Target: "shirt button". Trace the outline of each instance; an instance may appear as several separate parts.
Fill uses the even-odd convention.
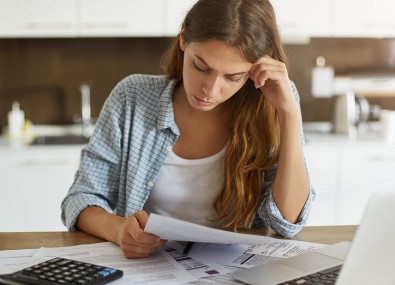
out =
[[[167,146],[166,150],[169,152],[172,150],[172,146]]]
[[[148,180],[147,186],[151,188],[154,186],[154,182],[150,180],[149,182]]]

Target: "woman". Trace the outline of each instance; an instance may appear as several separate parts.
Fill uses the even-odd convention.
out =
[[[164,243],[159,237],[143,232],[149,213],[154,212],[209,226],[236,230],[243,227],[269,226],[280,235],[288,237],[297,233],[305,223],[314,197],[305,166],[302,147],[301,117],[296,88],[288,77],[285,54],[281,45],[273,10],[268,0],[200,0],[189,11],[176,38],[164,58],[166,76],[133,75],[126,78],[115,87],[104,106],[89,144],[81,153],[81,162],[71,189],[62,204],[62,219],[69,229],[79,229],[118,244],[127,258],[138,258],[147,256]]]

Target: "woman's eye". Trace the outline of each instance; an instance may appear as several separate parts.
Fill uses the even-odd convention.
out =
[[[242,77],[229,77],[228,79],[233,82],[239,82],[244,78]]]
[[[194,66],[196,70],[203,72],[209,71],[207,70],[209,69],[202,68],[197,65],[195,61],[194,63]]]

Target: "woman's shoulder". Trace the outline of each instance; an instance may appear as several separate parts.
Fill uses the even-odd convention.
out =
[[[165,88],[169,82],[170,81],[166,76],[162,75],[157,75],[137,74],[133,74],[128,76],[123,79],[117,84],[117,88],[128,89],[137,89],[141,88],[155,90],[160,90]]]

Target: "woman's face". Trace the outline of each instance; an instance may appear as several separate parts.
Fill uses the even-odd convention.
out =
[[[181,48],[184,52],[183,75],[183,82],[187,98],[191,106],[196,109],[204,111],[208,111],[213,109],[230,98],[245,84],[249,77],[249,72],[253,64],[247,61],[247,60],[239,49],[231,46],[219,40],[213,40],[201,42],[194,42],[186,44],[181,38],[180,44]]]

